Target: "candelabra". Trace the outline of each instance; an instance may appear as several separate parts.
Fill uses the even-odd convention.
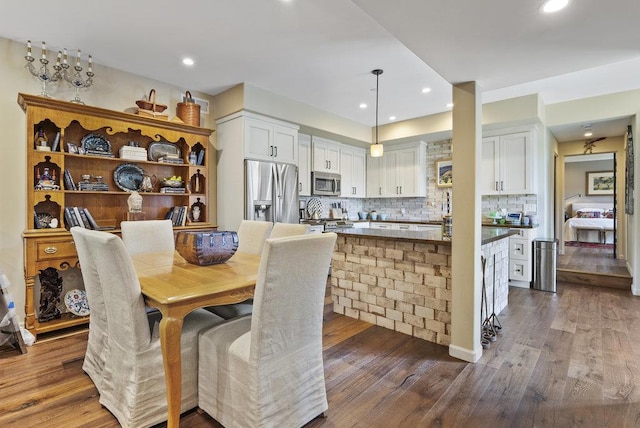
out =
[[[77,54],[76,63],[73,67],[73,72],[69,71],[69,66],[67,62],[67,52],[64,48],[63,60],[61,65],[63,72],[62,74],[64,78],[75,90],[75,98],[70,102],[84,104],[81,100],[79,94],[79,90],[82,88],[89,88],[93,83],[92,77],[95,75],[92,71],[92,56],[88,55],[88,64],[86,73],[87,77],[86,79],[83,78],[81,73],[83,69],[80,62],[81,52],[78,48]]]
[[[49,62],[47,58],[47,54],[45,42],[42,43],[42,55],[39,61],[41,65],[38,67],[34,65],[35,59],[32,55],[31,50],[31,42],[27,40],[27,53],[25,57],[26,62],[25,68],[42,83],[42,88],[41,95],[45,97],[50,96],[47,94],[46,87],[47,83],[57,81],[61,78],[60,71],[59,64],[58,62],[54,68],[55,71],[52,75],[52,73],[48,66]]]
[[[31,42],[27,40],[27,53],[25,57],[27,63],[25,67],[42,83],[42,88],[41,95],[47,97],[46,86],[48,82],[56,82],[60,80],[64,80],[70,84],[75,90],[75,98],[70,102],[84,104],[80,98],[79,93],[79,89],[92,87],[94,74],[92,70],[92,56],[88,55],[88,61],[86,74],[87,78],[83,78],[82,74],[83,68],[81,65],[81,52],[78,48],[75,66],[71,67],[68,63],[67,50],[65,47],[64,52],[58,51],[55,65],[52,66],[54,73],[49,69],[45,42],[42,43],[42,53],[39,61],[41,65],[39,68],[34,65],[35,59],[32,55],[31,50]]]

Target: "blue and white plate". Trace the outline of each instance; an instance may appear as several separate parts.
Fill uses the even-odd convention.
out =
[[[74,289],[67,292],[65,296],[64,301],[65,305],[70,312],[75,315],[80,316],[86,316],[90,314],[90,309],[88,303],[86,292],[84,290]]]

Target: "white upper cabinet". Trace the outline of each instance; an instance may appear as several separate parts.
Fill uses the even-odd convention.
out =
[[[534,131],[527,131],[502,135],[492,136],[483,138],[482,145],[482,155],[481,168],[479,176],[481,193],[485,195],[514,194],[531,194],[536,192],[533,179],[534,161],[533,153]]]
[[[368,188],[367,196],[372,197],[426,197],[427,189],[426,164],[426,142],[416,142],[385,148],[383,158],[372,158],[368,156],[367,184]]]
[[[367,153],[367,166],[366,177],[367,175],[366,193],[367,197],[381,197],[383,193],[382,185],[383,181],[382,174],[383,176],[383,157],[372,157]]]
[[[312,171],[319,172],[325,172],[339,174],[340,172],[340,157],[341,143],[323,138],[312,136]]]
[[[299,187],[298,191],[300,196],[311,196],[311,136],[306,134],[298,134],[298,159]]]
[[[244,112],[241,117],[244,122],[244,134],[245,158],[278,162],[296,164],[298,163],[298,126],[284,122]]]
[[[342,197],[353,197],[362,198],[366,196],[365,188],[366,186],[366,150],[361,148],[342,145],[340,154],[341,194]]]

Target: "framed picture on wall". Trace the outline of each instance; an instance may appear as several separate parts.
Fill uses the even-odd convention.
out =
[[[452,187],[452,159],[445,159],[436,162],[436,183],[437,187]]]
[[[591,196],[606,195],[614,195],[614,176],[613,171],[601,171],[597,172],[586,172],[586,194]]]

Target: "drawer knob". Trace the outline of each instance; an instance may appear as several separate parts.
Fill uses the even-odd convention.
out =
[[[45,253],[50,254],[54,254],[58,251],[57,247],[51,246],[50,247],[46,247],[44,250]]]

